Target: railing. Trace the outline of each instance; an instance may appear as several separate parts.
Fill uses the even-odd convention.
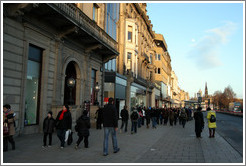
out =
[[[117,46],[117,42],[111,37],[101,28],[97,25],[95,21],[92,20],[85,14],[73,3],[49,3],[48,5],[54,9],[58,10],[60,13],[67,17],[79,27],[84,30],[96,39],[101,41],[111,47],[117,51],[118,50]]]

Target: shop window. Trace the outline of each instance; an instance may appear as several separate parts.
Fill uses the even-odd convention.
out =
[[[38,124],[39,118],[39,110],[40,100],[41,74],[42,68],[41,70],[42,64],[42,59],[43,49],[40,48],[30,44],[29,47],[28,57],[27,68],[26,91],[25,89],[25,118],[24,125],[33,125]]]
[[[91,104],[94,104],[95,102],[96,97],[95,99],[96,96],[95,90],[96,82],[96,74],[97,70],[93,69],[91,71]]]

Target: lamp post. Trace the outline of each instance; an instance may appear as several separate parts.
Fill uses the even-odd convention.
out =
[[[94,88],[95,94],[96,94],[96,98],[94,104],[95,105],[99,105],[98,98],[97,98],[99,90],[100,90],[100,85],[99,87],[98,82],[96,82],[96,84]]]
[[[72,90],[74,87],[76,82],[74,78],[70,77],[67,81],[67,85],[69,88],[70,89],[70,93],[69,104],[73,104],[74,102],[72,96]]]

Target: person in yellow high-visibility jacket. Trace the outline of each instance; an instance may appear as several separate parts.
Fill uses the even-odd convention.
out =
[[[217,128],[216,124],[216,115],[215,111],[211,110],[211,109],[209,106],[207,109],[207,116],[208,122],[209,134],[209,138],[213,138],[215,134],[215,128]],[[215,121],[211,120],[214,118],[211,119],[212,115],[214,116],[215,120]]]

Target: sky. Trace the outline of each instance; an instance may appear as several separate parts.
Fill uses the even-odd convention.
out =
[[[243,10],[243,3],[159,3],[151,3],[147,3],[147,14],[153,25],[153,29],[155,32],[163,35],[166,41],[171,59],[172,68],[176,75],[177,75],[180,88],[188,92],[191,98],[201,89],[204,95],[205,89],[205,84],[207,81],[208,93],[209,95],[213,95],[216,90],[223,92],[227,86],[231,86],[233,90],[238,98],[243,98],[244,90],[244,40],[244,31],[243,27],[244,23]]]

